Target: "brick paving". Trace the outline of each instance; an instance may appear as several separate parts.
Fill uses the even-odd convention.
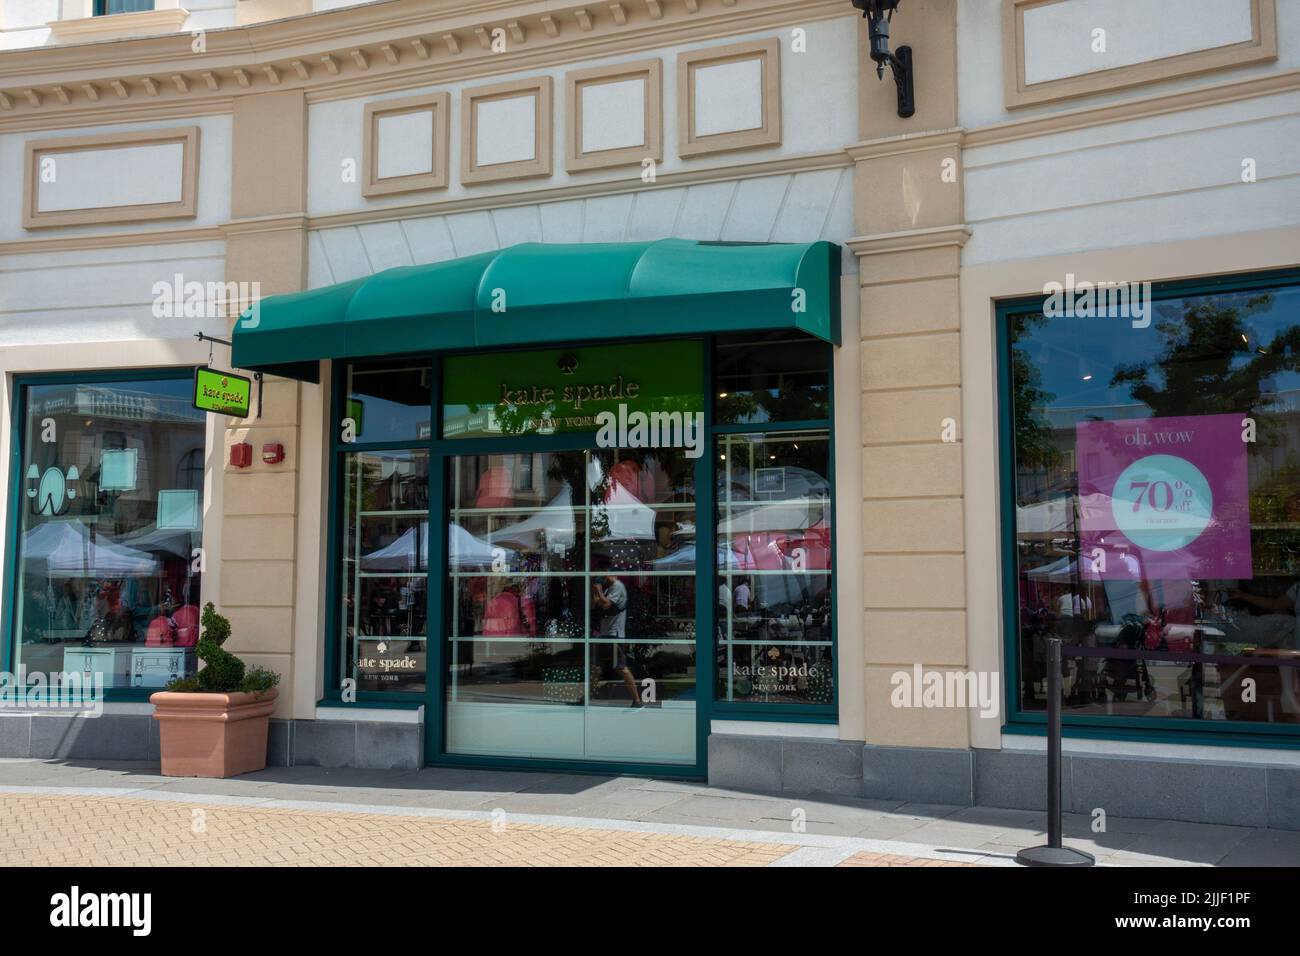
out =
[[[797,849],[784,845],[512,822],[507,815],[497,821],[440,820],[431,817],[192,804],[112,797],[4,796],[0,798],[0,865],[93,866],[674,866],[766,866]]]
[[[932,867],[980,867],[979,864],[945,860],[919,858],[912,856],[863,852],[855,854],[839,863],[837,867],[911,867],[915,866]]]
[[[440,819],[430,816],[220,805],[106,796],[0,795],[0,866],[522,866],[668,866],[713,867],[770,866],[799,848],[785,844],[511,821],[509,813],[492,820]],[[857,853],[839,866],[905,866],[968,865],[899,855]]]

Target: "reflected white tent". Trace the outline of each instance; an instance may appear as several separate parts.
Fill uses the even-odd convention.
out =
[[[1111,497],[1099,492],[1078,497],[1067,495],[1016,507],[1016,533],[1027,535],[1034,534],[1073,533],[1081,527],[1102,526],[1111,517]],[[1074,508],[1077,500],[1079,508],[1079,517],[1075,517]]]
[[[411,527],[389,544],[362,556],[361,567],[364,572],[419,572],[426,568],[429,543],[429,524],[426,520],[417,527]],[[500,553],[512,554],[514,550],[493,545],[483,541],[456,524],[449,524],[449,566],[455,570],[489,568]]]
[[[37,567],[50,578],[84,578],[140,576],[153,574],[158,566],[156,560],[149,554],[112,541],[103,535],[91,535],[89,527],[78,520],[55,520],[45,522],[25,532],[22,539],[22,552],[24,564]]]
[[[489,547],[512,545],[521,550],[540,550],[543,539],[552,546],[572,547],[576,539],[576,522],[573,510],[571,490],[566,485],[545,507],[523,520],[491,533],[489,537]]]
[[[192,557],[192,533],[188,531],[165,529],[159,529],[155,526],[150,526],[141,533],[125,538],[123,543],[137,550],[156,554],[161,553],[188,559]]]
[[[428,536],[428,521],[422,523],[417,527],[411,527],[387,546],[361,556],[361,569],[365,572],[387,571],[394,572],[423,570],[427,562]]]
[[[659,571],[694,571],[697,549],[695,542],[690,542],[650,562],[652,569]],[[724,547],[718,547],[716,554],[719,569],[724,566],[733,569],[739,569],[739,563],[735,553]]]
[[[505,561],[507,567],[514,567],[510,558],[517,553],[516,549],[506,547],[499,543],[487,542],[475,536],[459,525],[449,523],[449,566],[454,570],[490,570],[496,560],[501,559]]]
[[[1067,555],[1049,563],[1026,571],[1024,576],[1039,583],[1064,584],[1071,584],[1077,581],[1100,581],[1100,575],[1092,570],[1092,559],[1080,559]]]
[[[827,520],[823,509],[829,510],[821,498],[803,500],[783,501],[772,503],[739,503],[731,505],[729,517],[718,524],[718,534],[745,534],[757,532],[789,532],[804,531]]]
[[[653,539],[655,535],[655,511],[643,503],[618,482],[610,482],[609,491],[603,504],[593,505],[593,520],[599,515],[604,515],[607,531],[604,537],[618,540],[641,539]]]

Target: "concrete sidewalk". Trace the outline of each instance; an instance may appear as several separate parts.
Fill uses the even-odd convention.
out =
[[[70,837],[73,856],[40,862],[151,863],[447,864],[602,865],[641,860],[664,865],[936,865],[950,862],[1007,867],[1018,849],[1045,842],[1043,814],[1028,811],[889,803],[820,795],[778,796],[723,790],[699,784],[628,777],[436,768],[405,772],[278,767],[228,780],[161,777],[156,764],[0,759],[0,830],[9,846],[0,859],[7,864],[38,862],[29,855]],[[1104,833],[1092,833],[1090,818],[1070,814],[1065,821],[1067,843],[1094,854],[1102,865],[1300,866],[1300,832],[1110,817]],[[205,817],[216,808],[226,809],[201,847],[176,837],[196,812]],[[162,814],[176,815],[174,838],[157,837],[148,828]],[[123,834],[136,819],[142,828],[138,843]],[[325,833],[350,833],[342,842],[310,838]],[[45,829],[57,830],[57,840],[41,839]]]

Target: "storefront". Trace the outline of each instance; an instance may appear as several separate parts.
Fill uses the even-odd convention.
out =
[[[40,24],[0,17],[0,67],[0,170],[26,170],[22,188],[0,196],[0,546],[4,664],[105,675],[102,717],[0,715],[0,756],[157,759],[149,692],[192,667],[193,612],[211,600],[232,624],[229,650],[282,676],[271,727],[270,763],[387,770],[454,764],[701,775],[718,787],[934,804],[1041,807],[1047,638],[1065,641],[1066,810],[1232,824],[1300,827],[1296,465],[1295,393],[1300,24],[1273,0],[1225,0],[1183,33],[1125,0],[902,1],[891,20],[890,49],[912,48],[912,102],[906,106],[850,0],[764,0],[539,4],[219,0],[132,37],[124,21],[63,25],[55,0],[34,0],[64,39],[45,46]],[[195,366],[260,377],[247,416],[190,408]]]
[[[316,360],[332,359],[334,380],[326,698],[333,707],[423,708],[428,762],[603,766],[647,772],[703,772],[711,718],[779,717],[836,722],[833,529],[832,350],[839,333],[839,252],[831,245],[730,245],[668,241],[622,245],[516,246],[494,255],[381,274],[347,288],[267,299],[235,326],[234,359],[241,368],[312,374]]]

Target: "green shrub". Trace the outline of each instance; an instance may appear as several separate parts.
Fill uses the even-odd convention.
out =
[[[231,627],[228,619],[217,613],[211,601],[205,605],[201,618],[203,631],[196,646],[196,656],[205,664],[195,676],[173,680],[165,688],[170,691],[223,693],[238,692],[264,693],[279,684],[279,674],[261,667],[247,668],[243,661],[221,648],[230,635]]]

